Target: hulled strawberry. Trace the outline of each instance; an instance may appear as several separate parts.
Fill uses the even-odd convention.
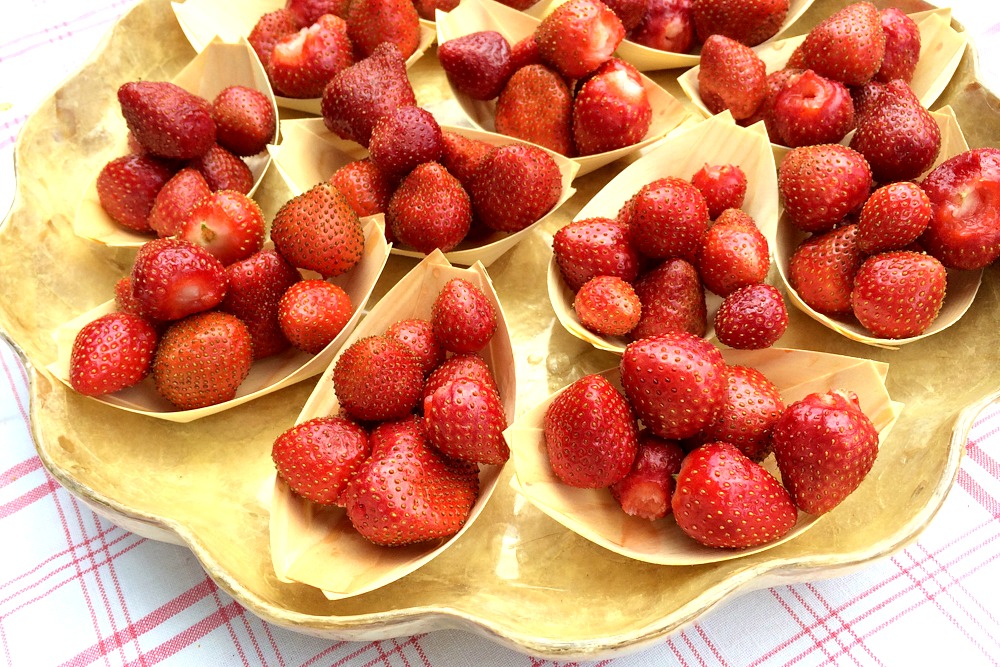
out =
[[[640,73],[634,66],[619,58],[611,58],[580,84],[574,97],[572,117],[573,139],[577,155],[588,155],[614,150],[635,144],[645,137],[651,124],[652,110]]]
[[[818,144],[838,143],[855,127],[854,104],[850,93],[844,84],[808,70],[790,74],[766,104],[767,124],[776,130],[778,140],[785,145],[795,147]]]
[[[300,27],[305,27],[315,23],[323,14],[332,14],[344,18],[349,4],[348,0],[286,0],[285,8],[292,16],[296,24]]]
[[[411,413],[420,398],[424,380],[423,368],[406,347],[394,339],[383,336],[369,336],[356,341],[342,351],[334,367],[333,374],[334,389],[343,411],[348,417],[361,421],[388,421],[400,419]]]
[[[157,195],[174,174],[174,169],[165,162],[148,155],[132,153],[128,155],[112,159],[102,167],[96,181],[96,189],[101,206],[114,221],[127,229],[140,232],[151,232],[149,220]]]
[[[559,6],[544,18],[535,31],[535,40],[538,44],[540,54],[543,60],[569,79],[581,78],[594,71],[609,59],[624,37],[625,30],[620,19],[608,6],[598,0],[570,0]]]
[[[262,248],[266,230],[266,224],[259,206],[253,199],[239,192],[231,190],[220,190],[207,195],[189,212],[177,234],[178,237],[205,248],[224,265],[246,259]]]
[[[409,58],[416,51],[420,41],[420,30],[419,17],[412,0],[351,0],[346,17],[348,33],[358,58],[365,58],[373,54],[381,44],[391,44],[397,48],[403,59]]]
[[[830,15],[811,30],[799,48],[805,68],[811,69],[823,76],[851,85],[861,85],[870,80],[878,70],[884,57],[886,40],[878,10],[869,2],[856,2]]]
[[[770,265],[770,254],[768,242],[751,217],[740,209],[726,209],[706,234],[698,256],[698,271],[707,289],[718,295],[725,297],[738,288],[763,282],[767,275]]]
[[[313,98],[321,96],[325,86],[332,76],[354,63],[352,41],[348,36],[348,24],[341,18],[328,13],[322,16],[314,23],[282,38],[275,44],[267,69],[268,75],[276,91],[287,97],[298,98]]]
[[[583,284],[574,297],[573,307],[582,325],[589,330],[602,335],[615,336],[622,336],[630,332],[639,323],[641,315],[641,303],[631,284],[615,276],[597,276]]]
[[[216,95],[212,102],[211,114],[216,124],[216,142],[237,156],[249,156],[265,151],[267,144],[275,140],[276,118],[274,108],[267,96],[258,90],[240,85],[233,85],[225,88]]]
[[[209,148],[207,152],[195,159],[188,162],[186,166],[195,169],[200,172],[211,190],[234,190],[244,194],[249,194],[254,184],[254,176],[248,165],[241,158],[217,144]]]
[[[863,206],[858,222],[857,242],[859,250],[870,255],[888,250],[903,249],[916,241],[925,230],[930,220],[932,212],[931,202],[922,188],[913,182],[904,181],[890,184],[875,190]]]
[[[637,452],[632,467],[624,477],[609,487],[610,493],[626,514],[652,521],[663,518],[672,512],[671,500],[675,485],[674,477],[679,471],[684,455],[684,451],[677,442],[658,438],[644,430],[639,432]]]
[[[378,119],[373,128],[369,143],[369,159],[391,180],[400,180],[419,164],[439,160],[443,149],[442,130],[432,114],[424,109],[414,106],[404,106],[396,109]]]
[[[850,295],[855,275],[865,258],[865,254],[858,248],[857,241],[858,228],[856,224],[848,224],[804,240],[794,251],[789,261],[789,282],[800,298],[812,309],[827,316],[851,313]]]
[[[721,343],[737,349],[762,349],[772,346],[784,333],[788,325],[788,313],[781,294],[775,287],[761,283],[738,288],[725,297],[716,314],[714,322],[716,336]]]
[[[706,164],[691,176],[691,182],[702,193],[707,205],[710,219],[715,220],[727,209],[740,209],[743,205],[748,186],[746,174],[739,165],[731,164]]]
[[[880,11],[880,21],[886,39],[885,52],[880,66],[873,79],[885,83],[895,79],[900,79],[907,83],[911,82],[920,55],[921,39],[919,28],[914,20],[896,7],[888,7]]]
[[[635,280],[639,271],[639,255],[629,241],[628,227],[624,224],[611,219],[598,217],[573,221],[559,229],[553,236],[553,253],[563,279],[574,292],[591,279],[600,275],[617,277],[628,282]]]
[[[812,232],[823,232],[831,229],[849,213],[861,207],[868,198],[873,183],[872,172],[863,155],[853,149],[837,144],[824,144],[793,148],[778,167],[778,183],[779,193],[788,221],[802,230]]]
[[[209,102],[171,82],[161,81],[132,81],[121,85],[117,94],[123,116],[131,133],[150,154],[164,158],[179,159],[191,159],[203,154],[216,142],[216,129]]]
[[[437,162],[425,162],[415,168],[403,179],[390,198],[385,217],[386,223],[394,238],[406,245],[424,253],[429,253],[435,249],[447,252],[453,249],[466,237],[472,223],[472,209],[469,197],[459,181]]]
[[[947,278],[945,266],[933,256],[913,251],[902,250],[882,253],[867,258],[855,275],[851,298],[852,310],[860,323],[877,337],[894,339],[911,337],[923,333],[937,317],[945,297]]]
[[[296,282],[286,290],[279,301],[277,309],[278,321],[282,332],[293,346],[310,354],[317,354],[336,338],[348,323],[353,313],[353,308],[350,297],[343,288],[338,285],[320,279],[308,279]]]
[[[605,3],[618,17],[622,23],[624,29],[627,33],[637,26],[641,21],[646,13],[650,5],[649,0],[611,0]]]
[[[628,32],[627,38],[632,42],[654,49],[679,53],[689,53],[696,42],[695,27],[693,13],[692,0],[648,0],[646,10],[638,24]]]
[[[708,208],[699,190],[688,181],[674,176],[667,176],[644,185],[632,199],[627,221],[632,242],[641,254],[654,259],[679,258],[695,263],[709,225]]]
[[[270,236],[277,250],[296,268],[313,270],[325,277],[333,277],[346,273],[360,261],[364,251],[364,233],[360,220],[343,195],[329,182],[321,182],[304,193],[291,199],[282,206],[275,215],[271,225]]]
[[[252,339],[255,360],[285,351],[291,344],[281,330],[278,318],[278,305],[284,292],[301,279],[299,272],[273,249],[264,249],[246,259],[226,266],[228,288],[225,298],[219,306],[221,310],[234,314],[244,322]]]
[[[540,64],[533,64],[521,68],[514,72],[500,93],[496,103],[494,122],[497,132],[533,143],[566,156],[571,156],[575,153],[572,138],[572,112],[573,102],[572,93],[561,75],[550,67]]]
[[[372,452],[367,433],[360,425],[341,417],[331,416],[312,418],[283,431],[275,440],[272,446],[271,455],[279,477],[298,495],[321,505],[334,505],[356,472]]]
[[[394,189],[395,185],[369,158],[351,162],[339,168],[328,179],[345,197],[351,207],[359,217],[363,217],[385,212]]]
[[[226,293],[228,284],[224,265],[204,248],[185,240],[173,238],[162,238],[147,242],[138,251],[130,274],[133,298],[139,303],[144,315],[157,320],[177,320],[192,314],[211,309],[220,304]]]
[[[498,316],[492,304],[483,291],[467,280],[460,278],[453,278],[447,282],[433,302],[431,318],[435,337],[446,350],[456,353],[470,353],[477,352],[487,345],[498,327]]]
[[[74,339],[70,357],[69,376],[71,386],[79,393],[90,396],[98,396],[118,391],[137,384],[149,374],[158,339],[157,331],[146,318],[126,312],[115,312],[99,317],[83,326]]]
[[[715,34],[707,38],[702,47],[698,78],[698,89],[705,106],[714,114],[728,109],[736,120],[744,119],[752,115],[762,103],[767,92],[766,79],[766,66],[759,56],[746,45],[719,34]]]
[[[446,41],[439,46],[437,54],[442,68],[452,86],[458,91],[476,100],[486,101],[497,97],[513,73],[510,44],[504,36],[497,31],[485,30],[471,33]]]
[[[384,335],[395,339],[407,347],[419,362],[425,376],[429,375],[445,361],[446,352],[435,337],[432,323],[428,320],[416,318],[397,320],[387,328]]]
[[[156,195],[148,215],[147,221],[149,228],[162,237],[175,235],[181,230],[188,215],[198,204],[212,192],[204,178],[199,171],[191,168],[183,168],[173,175],[162,187]]]
[[[496,147],[487,155],[472,183],[470,194],[474,213],[486,225],[493,230],[511,233],[522,230],[540,219],[557,204],[562,193],[562,177],[558,166],[552,156],[536,146],[512,144]]]
[[[693,16],[699,40],[704,41],[714,34],[720,34],[749,46],[755,46],[775,35],[784,21],[789,8],[789,0],[755,0],[748,2],[744,0],[693,0]]]
[[[770,436],[772,429],[786,407],[777,388],[759,369],[746,366],[732,365],[726,368],[726,386],[724,398],[712,420],[699,435],[705,441],[723,441],[734,445],[753,461],[760,462],[771,452]]]
[[[492,383],[485,383],[469,378],[458,378],[439,387],[425,396],[422,403],[426,432],[431,443],[440,451],[451,458],[478,463],[500,465],[507,461],[510,455],[509,447],[501,434],[508,424],[500,397]]]
[[[300,25],[293,13],[283,7],[270,12],[265,13],[258,19],[247,38],[266,71],[268,67],[275,45],[283,38],[294,33],[309,24]]]
[[[664,261],[638,278],[633,285],[641,304],[641,316],[639,322],[630,333],[630,337],[634,340],[667,333],[682,331],[698,337],[704,336],[707,330],[707,307],[705,291],[697,270],[694,265],[683,259],[676,258]]]

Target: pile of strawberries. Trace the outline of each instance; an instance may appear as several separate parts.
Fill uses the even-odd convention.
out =
[[[753,219],[741,209],[748,185],[746,175],[738,165],[705,165],[688,180],[673,176],[663,177],[643,186],[621,208],[614,219],[599,217],[572,221],[553,236],[554,257],[566,284],[575,292],[573,307],[583,327],[600,335],[625,336],[635,340],[667,332],[684,331],[700,337],[707,333],[706,289],[724,299],[714,318],[715,333],[722,344],[741,349],[758,349],[771,346],[784,333],[788,323],[787,309],[779,291],[765,282],[771,264],[769,245]]]
[[[755,368],[727,364],[717,348],[697,337],[679,331],[643,339],[627,345],[619,366],[623,394],[602,375],[586,375],[559,393],[547,409],[544,420],[545,445],[553,472],[564,484],[582,488],[606,488],[627,514],[653,521],[672,515],[683,532],[700,543],[717,548],[748,548],[778,540],[795,526],[798,509],[818,516],[836,507],[859,486],[873,465],[878,452],[878,433],[852,392],[838,389],[809,395],[787,406],[772,382]],[[759,464],[773,452],[781,477],[780,482]]]
[[[273,445],[272,455],[278,474],[296,494],[317,504],[341,506],[355,529],[374,544],[393,546],[418,543],[454,535],[465,523],[479,494],[479,464],[503,465],[511,454],[501,433],[508,424],[495,379],[485,360],[478,353],[489,343],[498,325],[497,314],[487,296],[474,284],[460,277],[449,280],[435,298],[430,320],[415,318],[394,322],[381,334],[360,338],[341,352],[331,376],[341,413],[309,419],[280,434]]]

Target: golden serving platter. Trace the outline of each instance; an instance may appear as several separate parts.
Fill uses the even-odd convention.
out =
[[[947,331],[896,350],[874,348],[839,335],[794,308],[781,346],[861,357],[890,364],[886,389],[905,407],[864,487],[800,537],[760,553],[698,566],[662,566],[635,561],[599,547],[547,517],[510,487],[510,465],[479,519],[449,550],[403,579],[366,594],[333,602],[312,586],[279,582],[270,563],[268,519],[273,477],[270,450],[274,437],[293,424],[315,385],[303,382],[193,423],[173,423],[128,413],[75,394],[45,371],[58,352],[52,333],[59,325],[105,301],[116,280],[130,267],[135,249],[106,247],[79,239],[71,228],[74,211],[92,176],[108,158],[119,137],[110,128],[118,84],[138,77],[170,79],[195,56],[166,0],[143,0],[112,29],[91,59],[44,102],[24,125],[15,150],[18,182],[14,208],[0,229],[0,327],[29,367],[31,423],[38,453],[47,470],[68,490],[104,516],[141,535],[188,546],[221,588],[262,619],[296,631],[332,639],[368,640],[459,627],[529,654],[562,659],[594,659],[652,644],[737,593],[756,587],[839,575],[910,544],[938,511],[957,474],[966,437],[976,415],[1000,395],[1000,354],[990,335],[1000,314],[997,267],[989,268],[970,311]],[[571,219],[627,163],[627,159],[576,179],[577,193],[545,225],[491,265],[490,274],[508,319],[516,353],[519,404],[524,409],[582,375],[614,366],[618,357],[573,337],[556,322],[546,291],[547,236]],[[999,102],[976,81],[975,55],[970,48],[937,104],[951,104],[972,147],[1000,143]],[[409,70],[420,104],[447,109],[449,90],[432,49]],[[257,194],[268,220],[289,195],[275,170],[269,170]],[[391,257],[372,298],[379,298],[416,263],[412,258]],[[790,33],[801,33],[846,1],[818,0]],[[679,95],[675,71],[653,73],[660,84]],[[902,2],[905,12],[928,8],[924,3]]]

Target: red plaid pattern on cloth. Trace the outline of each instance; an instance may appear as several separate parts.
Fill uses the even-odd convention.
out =
[[[326,641],[272,626],[245,610],[211,581],[188,549],[141,538],[98,517],[47,474],[32,446],[28,414],[27,373],[10,347],[0,342],[0,643],[0,660],[11,666],[88,665],[361,665],[379,667],[486,665],[538,667],[557,663],[520,654],[468,633],[447,631],[368,643]],[[957,481],[940,512],[915,544],[883,560],[837,578],[753,591],[727,601],[688,626],[642,651],[592,664],[620,667],[656,666],[859,665],[947,664],[968,666],[1000,664],[1000,578],[996,574],[1000,551],[1000,407],[987,410],[974,424]],[[130,1],[27,0],[7,9],[0,27],[0,203],[5,211],[13,196],[12,148],[18,129],[37,104],[92,51],[115,20],[134,3]],[[1000,91],[1000,51],[992,44],[1000,30],[1000,7],[966,0],[953,3],[958,17],[975,35],[985,82]]]

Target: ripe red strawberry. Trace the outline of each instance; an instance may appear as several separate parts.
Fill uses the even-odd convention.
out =
[[[177,236],[205,248],[225,265],[248,258],[262,248],[267,225],[259,206],[253,199],[239,192],[231,190],[218,190],[203,198],[188,214]]]
[[[945,296],[947,276],[943,264],[933,256],[913,251],[890,251],[869,257],[862,265],[855,276],[851,297],[852,309],[859,322],[876,337],[894,339],[911,337],[923,333],[937,317]]]
[[[173,175],[160,189],[155,198],[147,219],[149,228],[162,237],[175,235],[181,230],[188,215],[198,204],[212,192],[201,173],[195,169],[183,168]]]
[[[766,66],[757,54],[746,45],[721,35],[712,35],[703,43],[698,74],[698,89],[705,106],[714,114],[728,109],[736,121],[752,115],[762,103],[767,92],[766,77]]]
[[[792,147],[840,142],[855,126],[854,106],[850,92],[843,83],[826,78],[808,69],[797,73],[790,74],[774,95],[766,101],[769,126],[775,129],[783,144]]]
[[[620,58],[611,58],[579,85],[573,102],[572,121],[573,139],[577,155],[588,155],[614,150],[635,144],[645,137],[651,124],[652,110],[640,73],[636,68]]]
[[[870,2],[855,2],[826,18],[809,32],[800,47],[804,68],[812,69],[822,76],[839,81],[847,85],[861,85],[870,80],[878,70],[884,57],[886,40],[878,10]]]
[[[237,156],[247,156],[256,155],[266,149],[267,144],[275,141],[276,117],[274,106],[261,91],[241,85],[233,85],[225,88],[216,95],[212,102],[211,114],[216,124],[216,142]]]
[[[456,353],[476,353],[488,344],[498,326],[498,315],[492,304],[484,292],[471,282],[461,278],[453,278],[445,284],[432,305],[431,320],[435,336],[445,350]]]
[[[688,454],[682,463],[672,501],[673,512],[678,526],[686,534],[698,542],[710,547],[739,549],[757,546],[778,540],[794,528],[798,514],[787,490],[765,469],[745,456],[737,447],[725,442],[706,443]]]
[[[988,147],[966,151],[947,160],[930,172],[921,184],[931,201],[933,213],[927,229],[921,239],[928,251],[947,266],[962,269],[979,269],[988,266],[1000,256],[1000,150]]]
[[[280,353],[291,345],[281,330],[278,318],[278,304],[285,291],[301,279],[299,272],[273,249],[264,249],[246,259],[226,266],[226,271],[229,287],[219,309],[235,315],[246,325],[252,341],[254,360]]]
[[[350,418],[362,421],[389,421],[404,418],[416,407],[422,391],[424,379],[422,368],[417,360],[404,345],[394,339],[383,336],[369,336],[358,340],[343,350],[335,364],[333,374],[333,385],[342,410]]]
[[[306,27],[314,23],[324,14],[332,14],[344,18],[349,4],[348,0],[286,0],[285,8],[293,17],[299,27]]]
[[[825,315],[839,315],[851,312],[850,294],[853,287],[854,277],[865,258],[864,253],[858,248],[857,241],[858,228],[856,224],[849,224],[806,239],[794,251],[789,261],[789,282],[800,298],[812,309]]]
[[[629,336],[634,340],[661,334],[681,331],[701,337],[707,332],[707,308],[705,291],[696,268],[685,260],[677,258],[666,260],[642,275],[632,285],[641,303],[641,319]]]
[[[476,100],[486,101],[497,97],[513,73],[511,58],[511,47],[506,38],[497,31],[485,30],[471,33],[446,41],[439,45],[437,54],[442,68],[452,86],[458,91]]]
[[[625,31],[621,21],[611,9],[598,0],[570,0],[559,6],[544,18],[534,32],[541,59],[566,77],[572,79],[584,77],[594,71],[609,59],[624,37]]]
[[[559,168],[552,156],[536,146],[512,144],[495,147],[486,157],[472,184],[470,194],[474,213],[483,223],[493,230],[511,233],[522,230],[542,218],[557,204],[562,193],[562,180]]]
[[[419,164],[439,160],[443,149],[442,130],[430,112],[415,106],[402,106],[388,113],[377,120],[373,128],[369,143],[369,158],[389,179],[399,181]]]
[[[553,253],[561,274],[569,287],[575,292],[586,282],[597,276],[615,276],[627,282],[635,281],[639,271],[639,255],[629,241],[628,227],[624,224],[608,218],[595,217],[573,221],[559,229],[553,236]]]
[[[612,496],[627,514],[652,521],[663,518],[672,512],[671,499],[675,486],[674,476],[679,472],[684,455],[684,451],[677,442],[658,438],[644,430],[639,433],[638,448],[632,467],[624,477],[608,487]]]
[[[739,165],[730,164],[716,165],[707,163],[690,178],[692,183],[702,194],[707,204],[710,220],[716,220],[725,209],[740,209],[744,201],[748,185],[746,175]]]
[[[788,66],[784,68],[770,72],[765,79],[766,93],[763,101],[756,111],[747,118],[739,120],[738,124],[747,127],[759,121],[764,121],[771,142],[777,144],[785,144],[784,140],[774,122],[771,112],[776,97],[792,77],[800,74],[803,70]]]
[[[754,0],[750,2],[743,0],[693,0],[693,14],[698,40],[705,41],[713,34],[720,34],[749,46],[754,46],[763,42],[776,34],[784,21],[789,8],[789,0]]]
[[[870,166],[874,179],[881,182],[887,182],[913,179],[932,166],[941,149],[941,132],[937,123],[904,81],[895,80],[888,83],[872,101],[864,114],[858,120],[856,130],[849,146],[864,155]]]
[[[353,161],[339,168],[331,175],[329,180],[345,197],[351,207],[360,218],[384,212],[396,185],[368,158],[361,160]]]
[[[725,297],[714,319],[715,333],[720,342],[730,347],[738,349],[762,349],[772,346],[784,333],[788,325],[788,313],[780,292],[773,286],[761,283],[738,288]]]
[[[174,238],[159,238],[145,243],[138,251],[130,274],[133,298],[139,303],[144,315],[157,320],[175,320],[216,307],[224,298],[228,285],[225,268],[220,261],[205,249],[188,241]]]
[[[592,374],[576,380],[557,395],[547,409],[544,418],[544,437],[548,459],[557,478],[569,486],[581,488],[603,488],[621,480],[630,470],[636,457],[638,442],[638,430],[634,414],[624,396],[603,376]]]
[[[247,38],[266,71],[268,67],[274,48],[278,41],[287,36],[296,32],[308,24],[299,24],[295,15],[287,9],[281,8],[264,14],[258,19]]]
[[[158,339],[157,331],[150,322],[141,316],[126,312],[113,312],[97,318],[83,326],[74,339],[70,358],[69,371],[70,384],[79,393],[90,396],[98,396],[115,392],[137,384],[149,374]]]
[[[314,23],[282,38],[275,45],[266,70],[276,92],[290,98],[313,98],[320,97],[326,84],[332,76],[354,63],[352,41],[348,36],[348,24],[341,18],[328,13]]]
[[[857,242],[859,250],[870,255],[888,250],[902,249],[917,241],[928,225],[932,212],[931,202],[922,188],[917,184],[910,182],[898,182],[887,185],[875,190],[864,205],[858,220]]]
[[[868,198],[872,185],[872,172],[864,156],[852,149],[838,144],[825,144],[793,148],[778,167],[778,182],[779,194],[788,220],[803,231],[822,232],[831,229],[848,214],[861,207]]]
[[[538,48],[538,44],[534,38],[534,34],[529,34],[511,46],[511,72],[515,72],[528,65],[539,64],[543,64]]]
[[[860,407],[857,395],[852,392],[836,389],[823,393],[813,393],[789,405],[776,423],[772,432],[772,444],[775,458],[785,486],[799,509],[814,515],[824,514],[838,505],[858,487],[873,466],[878,453],[878,432]]]
[[[575,295],[573,307],[582,325],[586,328],[598,334],[612,336],[622,336],[630,332],[640,322],[641,310],[641,303],[631,284],[616,276],[597,276],[585,283]]]
[[[539,145],[566,156],[571,156],[575,153],[572,138],[572,94],[564,79],[554,70],[542,64],[535,64],[523,67],[514,72],[499,95],[496,104],[494,123],[497,132]]]
[[[239,387],[249,373],[253,359],[252,342],[246,327],[236,316],[219,311],[197,313],[173,323],[161,337],[152,366],[152,375],[157,392],[177,407],[184,410],[214,405],[233,399]]]
[[[627,33],[637,26],[642,20],[650,6],[649,0],[609,0],[606,4],[618,17],[621,22],[624,29]]]
[[[708,231],[698,257],[698,270],[706,288],[718,295],[725,297],[738,288],[763,282],[767,275],[770,265],[770,254],[767,240],[749,215],[739,209],[726,209]]]
[[[435,21],[436,17],[436,12],[439,10],[446,13],[449,12],[458,6],[460,0],[413,0],[415,7],[420,18],[429,21]]]
[[[414,92],[407,76],[405,59],[394,44],[385,43],[375,48],[370,56],[341,71],[330,80],[323,92],[321,104],[321,111],[326,127],[343,139],[353,140],[367,148],[374,123],[382,116],[401,106],[416,104]]]
[[[140,232],[151,232],[148,219],[158,193],[174,174],[174,168],[150,155],[133,153],[113,159],[103,166],[96,180],[96,190],[103,209],[113,220],[127,229]]]
[[[272,446],[271,455],[279,477],[298,495],[312,502],[324,505],[334,505],[349,482],[370,454],[371,450],[367,432],[358,424],[339,416],[312,418],[283,431],[275,440]]]
[[[734,445],[753,461],[760,462],[771,452],[770,433],[785,407],[778,388],[760,371],[751,367],[734,365],[727,367],[725,396],[711,423],[706,426],[701,435],[706,442],[723,441]]]
[[[296,282],[285,291],[278,304],[277,313],[281,330],[293,346],[310,354],[318,354],[341,333],[353,314],[353,309],[350,297],[339,285],[317,279],[309,279]]]
[[[326,278],[341,275],[352,269],[360,260],[363,254],[365,241],[361,223],[343,195],[329,182],[321,182],[306,192],[291,199],[282,206],[275,215],[271,225],[270,236],[277,250],[296,268],[314,270]]]
[[[387,337],[393,338],[406,346],[419,362],[425,376],[427,376],[445,361],[446,352],[434,335],[432,323],[428,320],[413,318],[396,321],[390,325],[383,334]]]
[[[476,354],[460,354],[450,356],[436,367],[426,379],[420,404],[439,387],[459,378],[468,378],[482,384],[491,385],[499,391],[491,370],[483,358]]]
[[[191,159],[203,154],[216,142],[216,127],[211,115],[211,106],[204,98],[189,92],[177,85],[167,81],[132,81],[121,85],[117,94],[121,110],[130,132],[150,154],[164,158]]]
[[[402,546],[450,536],[458,532],[465,523],[477,499],[479,490],[478,468],[475,464],[447,459],[430,446],[419,420],[407,420],[378,426],[380,445],[373,444],[373,455],[359,469],[345,490],[342,499],[348,517],[355,529],[368,540],[381,546]],[[370,440],[377,440],[374,432]]]
[[[633,42],[654,49],[679,53],[689,53],[696,42],[692,0],[648,0],[646,11],[637,25],[628,33],[627,38]]]
[[[644,185],[633,198],[627,220],[633,244],[642,255],[656,259],[661,259],[677,257],[695,263],[709,225],[709,217],[706,202],[698,189],[688,181],[678,177],[667,176]]]
[[[135,315],[143,316],[141,305],[133,296],[132,292],[131,277],[128,275],[121,277],[115,284],[114,289],[114,300],[117,311],[129,313]],[[147,317],[146,319],[156,327],[159,323]]]
[[[347,29],[356,54],[359,59],[372,55],[380,44],[389,43],[394,45],[404,59],[409,58],[416,51],[420,41],[420,31],[419,16],[412,0],[351,0],[347,12]]]
[[[641,421],[654,434],[665,439],[683,439],[695,435],[709,423],[724,399],[725,387],[725,363],[719,350],[703,339],[684,332],[666,333],[632,342],[625,349],[620,364],[622,384],[630,403]]]
[[[921,45],[921,36],[916,22],[896,7],[888,7],[880,11],[880,21],[886,40],[885,53],[881,64],[873,79],[885,83],[895,79],[900,79],[907,83],[911,82],[919,57]]]
[[[468,190],[474,177],[493,145],[479,139],[469,138],[450,131],[445,130],[442,134],[442,150],[441,163],[451,174],[457,178],[464,188]]]
[[[398,186],[389,201],[385,217],[386,225],[398,241],[423,253],[429,253],[435,249],[445,252],[452,250],[467,236],[472,220],[472,210],[470,198],[459,181],[437,162],[424,162],[411,171]]]
[[[234,190],[244,194],[249,194],[254,184],[254,177],[248,165],[237,156],[218,145],[213,145],[208,151],[199,157],[187,163],[188,167],[196,169],[202,174],[211,190]]]
[[[508,426],[502,402],[492,382],[484,383],[468,378],[459,378],[439,387],[423,399],[424,422],[428,438],[437,449],[450,458],[484,464],[501,465],[509,459],[510,452],[501,432]]]

